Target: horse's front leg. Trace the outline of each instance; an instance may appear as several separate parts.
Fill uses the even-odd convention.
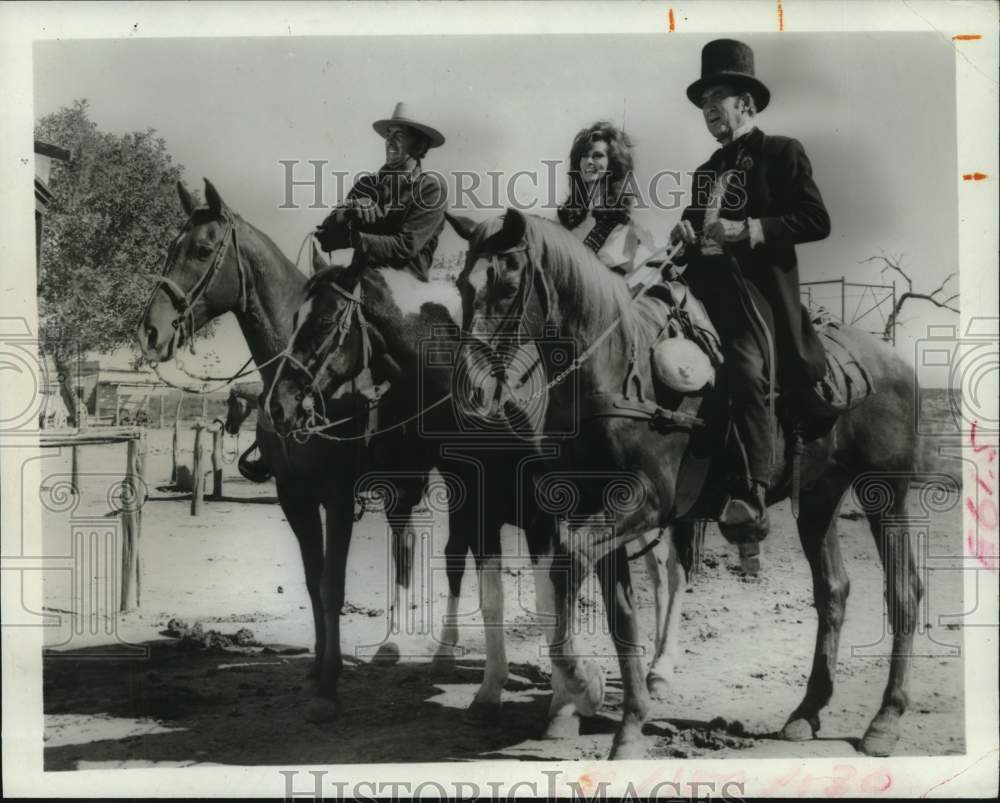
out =
[[[499,524],[488,541],[496,545],[484,554],[477,555],[477,568],[479,580],[480,608],[483,621],[486,650],[486,662],[483,681],[466,713],[466,720],[478,724],[497,724],[500,719],[503,687],[508,677],[508,665],[505,647],[504,628],[504,605],[502,579],[502,559],[499,546]]]
[[[611,635],[618,656],[624,693],[622,722],[613,743],[609,759],[640,759],[645,757],[647,745],[642,733],[642,728],[648,716],[650,701],[643,679],[642,647],[639,642],[639,633],[627,554],[624,547],[619,547],[598,561],[596,569],[601,585]]]
[[[536,604],[549,647],[552,664],[552,698],[549,711],[549,719],[545,734],[546,738],[562,738],[579,734],[581,716],[593,716],[601,707],[604,697],[604,675],[597,664],[577,657],[574,650],[573,629],[577,597],[584,578],[591,572],[592,564],[581,552],[569,552],[564,544],[558,543],[548,553],[539,555],[535,567]]]
[[[472,526],[467,517],[450,510],[448,539],[445,548],[445,567],[449,590],[437,649],[432,660],[436,665],[448,666],[462,653],[458,645],[459,638],[458,619],[458,612],[466,560],[472,543],[473,531],[466,529]]]
[[[399,645],[392,639],[404,632],[404,623],[412,604],[411,593],[412,586],[414,548],[416,539],[412,524],[408,516],[394,516],[390,519],[393,578],[389,588],[389,604],[388,639],[381,644],[372,659],[373,663],[380,665],[389,665],[397,663],[400,656]]]
[[[282,479],[276,482],[278,498],[283,512],[297,539],[303,564],[306,586],[310,601],[314,625],[314,661],[310,671],[310,677],[319,678],[325,647],[325,628],[321,589],[324,557],[323,552],[323,530],[318,501],[313,495],[296,492],[288,480]]]
[[[324,617],[325,646],[320,664],[318,696],[314,698],[307,713],[308,720],[316,722],[330,721],[339,714],[339,703],[337,693],[339,678],[343,669],[340,638],[340,616],[345,597],[346,567],[353,524],[353,494],[345,482],[346,489],[332,490],[325,499],[326,515],[326,543],[320,592]]]

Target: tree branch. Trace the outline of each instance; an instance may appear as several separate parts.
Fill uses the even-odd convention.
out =
[[[888,340],[892,338],[895,327],[902,324],[899,317],[905,303],[911,299],[915,299],[927,301],[940,308],[958,313],[959,309],[951,304],[960,296],[957,292],[944,299],[939,298],[938,294],[943,293],[948,283],[958,274],[955,272],[949,273],[937,288],[928,294],[914,291],[912,278],[903,268],[903,254],[893,257],[883,254],[864,259],[859,264],[881,262],[883,266],[880,271],[882,275],[889,270],[897,273],[907,282],[907,290],[898,297],[891,313],[887,318],[883,332],[883,337]]]

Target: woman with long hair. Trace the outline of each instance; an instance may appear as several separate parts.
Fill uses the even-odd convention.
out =
[[[590,248],[609,268],[626,275],[651,251],[642,243],[649,237],[641,236],[633,222],[631,213],[636,201],[630,189],[634,182],[632,174],[633,168],[632,143],[625,133],[606,121],[599,121],[577,133],[571,147],[569,161],[569,195],[557,211],[559,221]]]

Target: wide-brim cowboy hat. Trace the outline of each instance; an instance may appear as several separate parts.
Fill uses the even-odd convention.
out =
[[[709,87],[724,84],[730,85],[739,90],[749,91],[754,98],[757,111],[762,111],[770,102],[770,90],[755,76],[753,51],[744,43],[730,39],[718,39],[710,42],[702,49],[702,77],[687,87],[687,95],[690,101],[700,108],[702,93]]]
[[[373,128],[381,137],[386,137],[389,126],[406,126],[416,130],[428,137],[431,147],[438,147],[444,144],[445,138],[438,130],[431,126],[417,121],[409,111],[404,102],[397,102],[391,118],[377,120],[373,124]]]

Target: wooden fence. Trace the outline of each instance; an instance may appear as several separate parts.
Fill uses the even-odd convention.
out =
[[[72,448],[71,481],[73,492],[79,495],[79,480],[80,462],[78,450],[84,446],[126,444],[124,479],[119,512],[122,524],[122,563],[119,611],[126,612],[137,609],[141,601],[141,578],[142,570],[141,547],[142,509],[145,500],[146,486],[145,477],[146,437],[142,429],[122,428],[103,428],[92,430],[83,430],[72,432],[40,431],[40,447],[45,448],[57,448],[68,447]]]

